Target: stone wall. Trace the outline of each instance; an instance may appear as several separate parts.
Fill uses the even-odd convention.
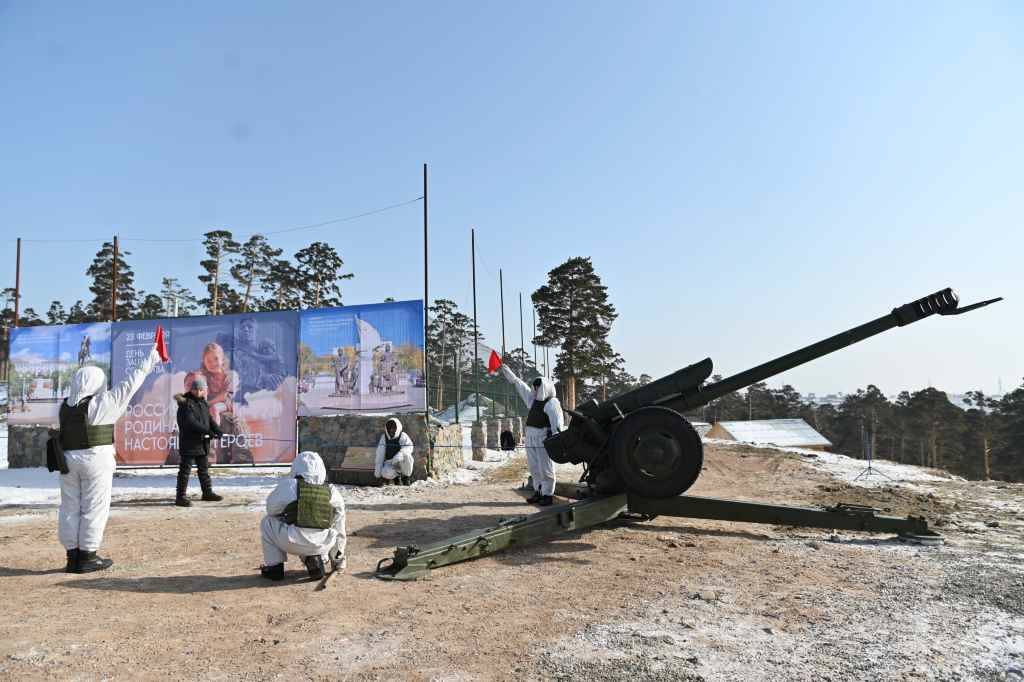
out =
[[[486,437],[484,421],[474,421],[471,428],[472,459],[475,461],[485,461],[486,449]]]
[[[354,415],[332,417],[302,417],[298,419],[299,451],[310,450],[318,452],[324,460],[333,482],[366,485],[379,484],[373,475],[377,445],[386,418]],[[414,461],[413,480],[437,478],[453,472],[463,464],[468,454],[464,452],[462,428],[457,424],[443,426],[432,422],[430,437],[426,434],[423,415],[397,415],[414,444]],[[8,464],[9,468],[45,467],[45,446],[50,428],[43,426],[8,426]]]
[[[298,421],[299,451],[310,450],[318,452],[324,460],[332,482],[360,485],[369,485],[381,483],[374,476],[376,449],[387,417],[352,415],[340,415],[335,417],[300,417]],[[424,415],[395,415],[402,423],[404,432],[410,436],[414,445],[414,466],[412,478],[416,480],[442,476],[458,468],[463,462],[461,426],[454,424],[440,427],[436,422],[431,425],[429,438],[426,432]]]
[[[486,433],[486,448],[497,451],[500,447],[500,440],[501,420],[498,418],[491,418],[484,421]]]
[[[50,428],[46,426],[24,426],[8,425],[8,468],[46,467],[46,442],[49,436]]]

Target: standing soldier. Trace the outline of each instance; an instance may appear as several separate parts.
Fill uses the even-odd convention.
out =
[[[535,493],[527,499],[527,503],[548,506],[552,505],[555,482],[555,474],[554,465],[544,446],[544,440],[551,434],[564,430],[564,419],[559,400],[555,396],[555,386],[548,378],[538,377],[532,381],[532,388],[520,379],[502,363],[500,369],[505,377],[515,388],[529,410],[526,422],[525,441],[528,465]]]
[[[73,374],[69,394],[59,409],[60,439],[67,463],[68,473],[60,475],[61,493],[58,536],[67,553],[66,572],[83,573],[104,570],[112,565],[114,561],[97,556],[109,515],[113,473],[115,469],[114,425],[125,412],[131,399],[160,358],[155,346],[142,363],[114,388],[106,390],[107,380],[103,370],[94,366],[81,367]]]

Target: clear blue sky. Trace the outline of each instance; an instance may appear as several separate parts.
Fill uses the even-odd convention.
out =
[[[781,376],[802,391],[850,390],[874,381],[888,393],[932,384],[948,391],[1016,386],[1024,375],[1024,11],[1020,3],[695,3],[587,3],[296,3],[262,2],[108,4],[0,2],[0,237],[5,285],[13,284],[14,237],[68,239],[121,234],[141,288],[152,291],[170,274],[197,288],[199,246],[131,242],[127,236],[185,237],[223,226],[241,233],[303,225],[418,197],[422,162],[431,164],[432,292],[469,308],[469,226],[478,227],[481,323],[491,343],[499,338],[497,270],[504,267],[510,336],[518,339],[517,298],[543,283],[547,271],[572,255],[592,256],[620,314],[612,338],[631,372],[659,375],[708,355],[728,374],[883,313],[897,305],[951,284],[968,300],[1002,294],[1008,301],[963,318],[931,319]],[[357,277],[341,285],[349,304],[422,296],[421,206],[416,204],[362,220],[273,238],[290,253],[317,238],[334,244]],[[23,277],[25,303],[43,313],[52,299],[89,299],[84,271],[99,243],[25,246]]]

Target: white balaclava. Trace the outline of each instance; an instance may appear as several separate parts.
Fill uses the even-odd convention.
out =
[[[98,393],[106,387],[106,377],[102,369],[94,366],[87,366],[77,370],[72,379],[67,400],[68,405],[75,406],[84,399]]]

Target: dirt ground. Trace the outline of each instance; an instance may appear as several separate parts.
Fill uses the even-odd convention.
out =
[[[286,582],[270,583],[258,577],[260,499],[245,494],[185,509],[149,499],[116,501],[102,550],[116,565],[104,573],[76,576],[63,573],[54,509],[0,507],[0,679],[313,679],[640,679],[731,680],[1024,679],[1024,485],[952,481],[861,490],[805,464],[796,454],[713,445],[693,494],[786,503],[858,502],[886,508],[893,515],[926,514],[947,537],[944,547],[910,547],[887,537],[660,517],[651,522],[614,524],[436,571],[426,580],[402,583],[376,580],[372,568],[398,545],[430,542],[528,511],[514,485],[525,474],[521,456],[478,483],[390,488],[374,501],[348,500],[349,565],[329,590],[317,592],[293,559]]]

